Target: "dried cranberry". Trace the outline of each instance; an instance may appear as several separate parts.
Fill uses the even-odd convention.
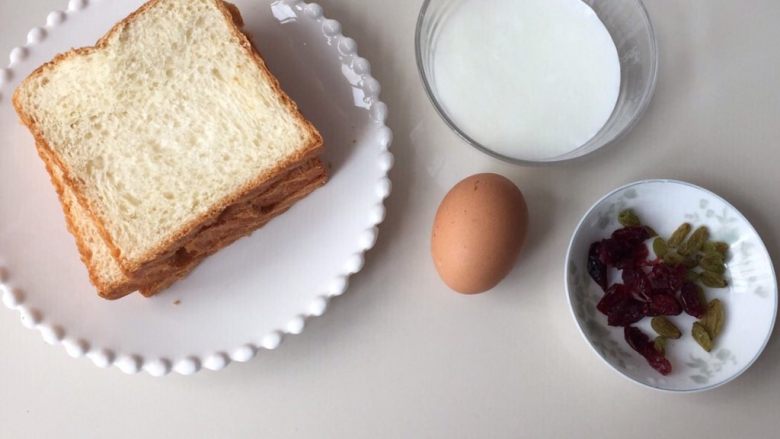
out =
[[[635,265],[639,265],[645,262],[648,256],[649,256],[649,252],[648,247],[643,243],[639,243],[634,249],[633,257]]]
[[[634,227],[627,227],[617,230],[612,234],[612,238],[617,240],[630,242],[635,243],[643,242],[650,238],[650,234],[648,230],[643,226],[636,226]]]
[[[608,326],[628,326],[641,320],[648,314],[648,305],[631,297],[628,301],[624,302],[619,308],[613,310],[608,316]]]
[[[653,296],[649,304],[648,316],[670,316],[682,314],[682,307],[673,295],[662,294],[658,294]]]
[[[631,294],[628,288],[621,284],[615,284],[609,288],[607,292],[597,305],[597,309],[608,316],[608,325],[613,326],[626,326],[635,323],[645,317],[648,311],[648,305],[634,298]]]
[[[601,261],[607,265],[613,266],[619,269],[638,265],[647,257],[648,253],[647,247],[641,242],[636,242],[611,238],[602,241],[600,247],[600,255]]]
[[[697,318],[701,318],[706,312],[706,305],[701,288],[693,282],[686,282],[682,287],[680,298],[683,310],[690,315]]]
[[[624,285],[620,284],[613,284],[606,292],[597,305],[597,309],[603,314],[608,315],[615,309],[631,298],[631,297]]]
[[[675,291],[679,291],[687,280],[688,268],[683,265],[676,265],[671,267],[671,275],[669,281],[669,288]]]
[[[633,255],[633,245],[630,243],[613,239],[606,239],[601,242],[599,249],[600,255],[600,259],[604,264],[622,268],[621,266],[624,261],[632,259]]]
[[[669,375],[672,371],[672,366],[668,359],[662,354],[656,351],[652,344],[647,348],[645,348],[646,352],[644,356],[650,366],[664,376]]]
[[[648,336],[639,329],[628,325],[624,330],[624,337],[629,346],[645,358],[649,365],[654,369],[663,375],[667,375],[671,373],[672,369],[671,363],[664,356],[655,349],[653,344]]]
[[[668,289],[669,282],[668,280],[669,276],[669,272],[667,264],[658,264],[654,265],[648,276],[649,281],[654,289]]]
[[[640,353],[643,352],[645,347],[650,344],[650,340],[648,336],[639,329],[635,327],[631,326],[627,326],[624,330],[624,336],[626,341],[632,349]]]
[[[599,256],[601,243],[597,242],[591,245],[589,250],[587,266],[588,273],[593,279],[603,290],[607,290],[607,266],[601,261]]]
[[[635,267],[630,267],[623,270],[621,274],[622,278],[624,284],[628,286],[633,286],[637,284],[644,279],[646,276],[644,272],[641,268]]]
[[[672,296],[676,296],[676,291],[666,288],[653,288],[651,292],[651,296],[662,295]]]
[[[622,272],[622,277],[624,285],[629,288],[635,298],[644,301],[649,301],[652,294],[652,289],[645,273],[641,268],[635,267],[627,267]]]
[[[666,290],[670,290],[674,293],[680,289],[685,281],[687,276],[687,268],[682,265],[678,265],[674,266],[666,264],[655,264],[647,277],[654,289]]]

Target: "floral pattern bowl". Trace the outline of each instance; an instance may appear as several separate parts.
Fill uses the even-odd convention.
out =
[[[748,220],[734,207],[716,194],[690,183],[668,180],[647,180],[626,185],[613,191],[600,200],[586,213],[573,234],[566,256],[565,283],[570,306],[581,333],[597,354],[616,371],[634,382],[659,390],[679,392],[693,392],[711,389],[731,381],[750,367],[764,349],[772,332],[777,312],[777,283],[771,259],[763,242]],[[660,236],[667,237],[684,221],[696,227],[704,225],[709,228],[712,239],[729,243],[730,249],[726,262],[729,287],[724,289],[704,289],[708,300],[719,298],[725,306],[726,319],[723,331],[716,340],[714,348],[708,354],[690,336],[694,318],[685,314],[669,318],[683,333],[683,337],[667,344],[666,354],[673,367],[671,375],[663,376],[652,369],[641,356],[630,348],[624,340],[623,328],[608,327],[606,317],[595,308],[604,292],[587,274],[587,255],[590,244],[607,237],[620,226],[617,220],[618,212],[628,208],[633,209],[644,223],[655,229]],[[648,317],[634,325],[650,336],[655,336]]]

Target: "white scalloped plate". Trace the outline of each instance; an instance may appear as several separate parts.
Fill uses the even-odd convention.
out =
[[[364,252],[372,247],[385,212],[383,202],[391,190],[387,174],[394,161],[388,149],[393,135],[384,123],[388,109],[378,98],[380,86],[370,75],[370,63],[357,55],[356,41],[342,36],[340,23],[323,17],[321,6],[296,0],[268,2],[232,0],[240,8],[250,35],[284,87],[324,135],[327,151],[323,158],[333,166],[330,182],[261,230],[209,258],[193,274],[158,296],[148,300],[136,294],[112,303],[98,298],[80,261],[73,238],[68,234],[58,200],[27,130],[21,126],[10,104],[10,96],[17,83],[39,65],[69,48],[93,45],[110,27],[144,3],[139,0],[71,0],[67,11],[51,12],[44,26],[29,31],[26,45],[12,50],[9,69],[0,69],[0,294],[5,305],[19,313],[23,324],[39,331],[47,343],[62,344],[72,357],[86,356],[100,367],[115,365],[128,374],[143,370],[158,377],[171,371],[189,375],[203,368],[219,370],[233,361],[248,361],[261,349],[276,349],[285,334],[300,334],[308,317],[322,315],[330,297],[344,293],[350,275],[362,269]]]

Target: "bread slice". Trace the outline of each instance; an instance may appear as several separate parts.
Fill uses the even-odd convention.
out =
[[[321,149],[322,139],[316,129],[304,119],[236,25],[227,6],[218,0],[152,0],[114,27],[95,47],[72,50],[39,68],[18,87],[13,98],[15,108],[45,154],[41,157],[61,170],[63,186],[69,188],[99,232],[123,273],[137,280],[172,257],[204,227],[215,220],[227,207],[261,193],[281,174],[311,158]]]
[[[251,204],[256,204],[261,207],[274,204],[295,191],[306,183],[306,178],[312,178],[324,168],[317,158],[309,160],[299,167],[280,176],[268,187],[248,195],[230,206],[226,207],[217,217],[213,218],[185,241],[168,257],[159,260],[154,264],[149,266],[142,272],[129,275],[125,274],[128,278],[139,279],[144,283],[153,282],[157,279],[168,276],[172,266],[177,266],[190,257],[191,253],[189,249],[193,242],[208,242],[209,237],[214,235],[214,231],[229,226],[240,225],[242,217],[232,214],[236,209]],[[254,214],[262,214],[259,210]]]
[[[194,259],[207,252],[214,253],[210,247],[223,239],[235,229],[241,229],[245,234],[253,230],[247,230],[247,226],[256,222],[258,218],[269,220],[278,213],[276,206],[287,203],[302,190],[321,180],[326,175],[326,169],[318,159],[313,159],[291,172],[258,197],[230,207],[212,224],[202,229],[195,238],[154,276],[135,278],[126,276],[112,256],[108,247],[90,218],[75,198],[72,190],[62,182],[60,170],[55,166],[49,171],[65,212],[69,230],[74,235],[82,260],[87,267],[91,282],[95,285],[100,296],[109,299],[117,299],[137,290],[152,291],[147,286],[151,284],[170,284],[169,279],[182,277],[182,266],[189,265],[189,259]]]
[[[74,236],[81,259],[87,268],[91,283],[95,286],[100,296],[109,299],[114,299],[122,297],[139,289],[143,283],[141,279],[132,279],[125,275],[112,255],[110,249],[106,244],[88,213],[83,210],[74,193],[63,181],[62,171],[51,160],[43,160],[50,175],[52,183],[59,197],[65,216],[68,230]],[[39,153],[42,157],[46,156],[47,152],[39,145]]]
[[[204,259],[241,238],[249,235],[289,209],[294,204],[307,196],[312,192],[326,183],[327,179],[327,172],[321,172],[319,176],[310,181],[303,187],[286,198],[276,203],[261,206],[255,211],[260,213],[247,220],[241,225],[234,222],[230,227],[220,230],[212,236],[208,246],[202,249],[197,249],[193,256],[177,270],[170,274],[167,278],[160,281],[142,286],[140,292],[147,297],[153,296],[187,275],[199,265]]]
[[[312,159],[305,165],[293,171],[284,179],[273,186],[261,196],[241,203],[237,203],[224,210],[217,220],[204,229],[196,237],[181,248],[176,257],[180,265],[182,255],[198,254],[207,251],[212,248],[215,243],[237,230],[244,230],[247,225],[251,225],[263,220],[273,218],[273,214],[278,213],[280,205],[290,205],[298,199],[293,197],[303,190],[313,186],[313,190],[320,186],[319,182],[324,183],[327,179],[327,169],[319,159]],[[304,191],[308,194],[312,191]]]

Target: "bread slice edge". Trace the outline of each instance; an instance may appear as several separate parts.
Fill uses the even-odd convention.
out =
[[[150,284],[163,282],[179,271],[172,261],[167,261],[155,275],[151,276],[130,278],[126,276],[117,268],[120,276],[118,280],[100,274],[100,263],[95,260],[95,249],[84,235],[89,233],[81,222],[89,222],[92,227],[91,217],[82,217],[79,202],[70,198],[69,188],[64,187],[59,177],[60,173],[53,169],[56,165],[44,159],[53,184],[60,200],[68,229],[74,237],[82,261],[86,267],[91,283],[95,286],[100,297],[111,300],[118,299],[141,289]],[[305,186],[316,180],[326,173],[326,169],[319,159],[312,159],[300,167],[287,173],[273,185],[256,197],[234,205],[222,224],[232,225],[246,221],[242,210],[254,206],[261,208],[271,204],[275,205],[283,203]],[[212,226],[204,229],[185,245],[195,245],[203,241],[210,242],[211,236],[204,236]],[[102,236],[97,236],[103,246]],[[234,214],[237,209],[241,215]],[[287,190],[285,186],[293,186]]]
[[[224,236],[206,252],[194,258],[187,264],[166,279],[158,282],[144,285],[140,288],[140,293],[146,297],[152,297],[188,275],[207,258],[242,238],[250,235],[283,214],[299,201],[306,197],[326,183],[328,178],[327,173],[322,173],[307,185],[275,205],[271,212],[246,224],[234,232]]]

